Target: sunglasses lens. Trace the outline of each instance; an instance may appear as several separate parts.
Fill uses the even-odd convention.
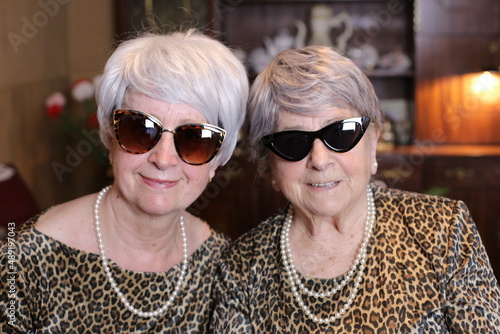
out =
[[[287,132],[277,133],[270,136],[271,144],[274,151],[283,158],[290,161],[297,161],[301,160],[306,157],[309,152],[311,148],[312,141],[310,137],[306,133],[302,133],[294,131]]]
[[[218,151],[223,138],[222,134],[210,129],[208,129],[201,125],[187,125],[176,128],[175,143],[179,156],[186,162],[190,164],[203,164],[208,162],[215,156]]]
[[[154,147],[160,137],[161,127],[150,119],[145,116],[145,115],[133,113],[123,113],[118,115],[117,134],[120,145],[126,150],[132,153],[144,153]]]
[[[343,122],[338,122],[333,124],[324,132],[323,137],[324,142],[328,145],[328,147],[338,152],[345,152],[353,148],[360,138],[361,130],[361,125],[357,122],[345,121]]]
[[[336,152],[346,152],[350,150],[359,142],[370,122],[370,117],[358,117],[336,122],[331,124],[320,130],[311,132],[307,131],[289,131],[279,132],[262,137],[262,143],[279,156],[284,159],[290,161],[299,161],[305,158],[311,150],[315,139],[320,138],[328,148]]]

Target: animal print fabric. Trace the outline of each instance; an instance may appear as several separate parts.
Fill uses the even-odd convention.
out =
[[[480,333],[489,334],[500,333],[500,290],[476,227],[464,203],[444,198],[377,187],[373,185],[376,209],[376,225],[368,247],[368,255],[364,279],[352,306],[343,317],[330,324],[318,324],[308,319],[296,302],[281,259],[280,246],[280,236],[286,212],[286,208],[244,235],[227,250],[220,261],[220,275],[215,294],[217,302],[213,320],[214,333],[287,333],[300,334],[323,333],[348,334],[433,333]],[[347,299],[352,285],[352,280],[348,289],[330,298],[317,300],[302,294],[305,301],[313,312],[324,319],[336,313]],[[332,279],[302,278],[313,291],[325,291],[341,280],[342,276]]]
[[[41,233],[34,228],[36,217],[23,225],[22,229],[15,237],[16,250],[15,255],[16,268],[9,269],[9,248],[6,239],[2,245],[1,251],[0,312],[0,333],[114,333],[207,333],[213,309],[212,289],[216,270],[216,259],[229,243],[229,239],[213,231],[210,236],[189,259],[187,275],[179,293],[166,313],[157,317],[143,318],[131,313],[122,303],[108,281],[99,256],[69,247]],[[177,282],[181,269],[180,263],[166,273],[138,272],[124,270],[109,260],[112,273],[121,291],[134,306],[144,311],[158,309],[167,301],[173,290],[173,284]]]

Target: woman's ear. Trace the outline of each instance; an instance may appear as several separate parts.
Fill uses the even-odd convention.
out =
[[[378,161],[377,163],[376,158],[375,158],[371,160],[375,162],[372,163],[371,172],[371,174],[374,175],[377,173],[378,169]]]
[[[271,183],[272,187],[276,190],[275,191],[279,192],[280,190],[275,179],[272,179]]]
[[[277,179],[273,173],[274,172],[270,172],[267,177],[268,182],[272,183],[271,184],[271,185],[276,192],[280,192],[280,188],[278,184]]]
[[[378,141],[380,134],[381,133],[379,128],[377,127],[373,127],[370,131],[369,133],[370,137],[370,158],[371,170],[371,174],[374,175],[376,174],[378,169],[377,154],[377,147]]]

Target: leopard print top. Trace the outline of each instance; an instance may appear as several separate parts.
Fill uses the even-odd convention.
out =
[[[386,333],[482,333],[487,334],[500,333],[500,290],[477,230],[464,203],[440,197],[417,194],[373,186],[375,198],[377,221],[369,245],[364,279],[353,304],[341,318],[330,324],[318,324],[307,318],[295,300],[280,255],[280,239],[286,208],[241,237],[225,252],[220,261],[220,277],[215,289],[216,306],[213,321],[213,327],[216,333],[290,333],[299,334],[322,333]],[[329,317],[344,304],[352,286],[352,280],[348,286],[329,299],[317,299],[302,294],[304,301],[315,315],[325,318]],[[307,287],[317,292],[324,291],[341,280],[344,276],[333,279],[318,279],[301,276]]]
[[[2,245],[1,253],[0,310],[0,333],[7,333],[149,333],[206,333],[213,310],[212,288],[216,271],[216,259],[229,243],[229,239],[212,230],[210,237],[190,256],[187,275],[178,295],[166,313],[157,317],[143,318],[131,313],[122,303],[108,281],[99,256],[91,253],[72,248],[39,232],[34,227],[37,217],[23,224],[16,236],[10,240],[15,243],[16,251],[14,256],[7,238]],[[134,306],[142,310],[156,310],[165,304],[173,290],[173,282],[177,282],[181,268],[181,263],[164,273],[128,271],[118,267],[113,261],[109,260],[112,273],[121,291]],[[9,260],[13,260],[16,267],[9,269]]]

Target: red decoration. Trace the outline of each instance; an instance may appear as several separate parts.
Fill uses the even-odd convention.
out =
[[[63,111],[63,107],[62,105],[58,105],[55,104],[47,106],[46,111],[47,115],[52,119],[56,119],[62,112]]]

